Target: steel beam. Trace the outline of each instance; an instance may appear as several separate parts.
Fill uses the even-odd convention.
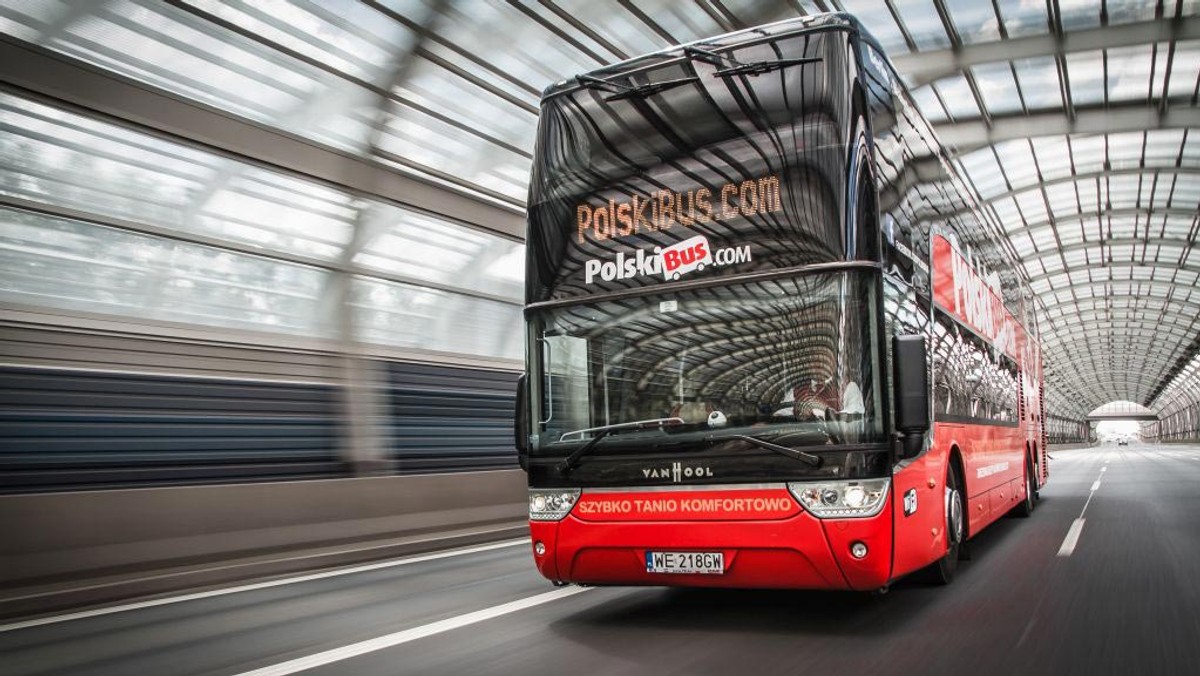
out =
[[[1076,109],[1075,119],[1070,119],[1062,111],[998,116],[992,118],[990,127],[981,119],[957,122],[946,122],[933,125],[935,131],[944,146],[953,149],[953,154],[961,155],[991,145],[1010,140],[1072,134],[1109,134],[1164,129],[1187,129],[1200,127],[1200,108],[1188,106],[1150,107],[1143,104],[1119,106],[1093,106]]]
[[[1107,239],[1079,242],[1048,250],[1035,252],[1022,258],[1021,263],[1026,264],[1064,254],[1084,250],[1094,250],[1098,252],[1104,247],[1113,246],[1170,246],[1185,249],[1195,245],[1195,241],[1187,238],[1178,238],[1153,236],[1148,238],[1141,236],[1118,236]],[[1010,236],[1026,232],[1031,233],[1038,229],[1048,227],[1050,223],[1042,223],[1037,226],[1010,232]],[[1148,266],[1159,264],[1168,269],[1179,269],[1175,262],[1150,261],[1144,264]],[[1086,265],[1082,267],[1066,267],[1063,272],[1096,267],[1093,265]],[[1094,216],[1087,220],[1094,220],[1098,217]]]
[[[1077,301],[1073,299],[1069,300],[1059,300],[1042,304],[1042,310],[1048,316],[1053,311],[1057,310],[1059,314],[1054,318],[1060,319],[1078,312],[1087,311],[1097,311],[1112,299],[1091,297]],[[1187,312],[1200,316],[1200,302],[1194,302],[1183,299],[1170,299],[1157,297],[1152,300],[1156,303],[1162,303],[1164,307],[1145,307],[1138,305],[1126,305],[1112,306],[1113,311],[1143,311],[1153,313],[1161,313],[1169,309],[1181,314]],[[1132,298],[1142,300],[1140,296],[1119,296],[1121,300]]]
[[[0,34],[0,81],[6,88],[84,113],[276,170],[282,170],[366,197],[372,197],[443,217],[517,241],[524,241],[524,213],[521,209],[456,190],[439,183],[402,173],[382,163],[340,151],[230,114],[8,36]]]
[[[1177,270],[1200,273],[1200,265],[1190,264],[1175,264],[1143,263],[1135,261],[1113,260],[1115,261],[1107,261],[1100,265],[1078,267],[1029,277],[1029,281],[1031,285],[1044,280],[1049,280],[1061,275],[1067,275],[1072,272],[1092,271],[1118,269],[1161,268],[1165,270]],[[1138,283],[1155,280],[1129,279],[1107,279],[1095,281],[1102,283]],[[1180,285],[1164,280],[1156,280],[1167,286],[1173,287]],[[1075,286],[1075,282],[1070,282],[1071,286]]]
[[[998,40],[943,49],[895,55],[891,60],[897,71],[915,88],[955,74],[974,65],[1040,57],[1059,56],[1067,53],[1152,44],[1165,41],[1200,39],[1200,17],[1188,17],[1181,19],[1168,18],[1067,32],[1059,36],[1048,34]]]
[[[1157,414],[1149,413],[1151,414],[1123,414],[1101,415],[1090,415],[1085,418],[1089,422],[1094,422],[1114,420],[1147,421],[1154,422],[1160,419]]]
[[[1116,176],[1172,174],[1185,174],[1191,176],[1200,176],[1200,167],[1186,166],[1155,166],[1151,167],[1131,167],[1079,173],[1074,175],[1065,175],[1054,178],[1039,180],[1037,174],[1031,172],[1028,176],[1031,182],[1018,185],[1010,190],[988,196],[981,196],[981,203],[985,204],[1011,197],[1030,191],[1062,184],[1077,183]],[[974,211],[973,207],[968,206],[952,211],[945,211],[937,214],[938,218],[946,219],[959,214]],[[1068,220],[1080,212],[1073,212],[1063,217]],[[1153,212],[1158,213],[1166,209],[1154,208]],[[1151,211],[1147,208],[1140,211]]]

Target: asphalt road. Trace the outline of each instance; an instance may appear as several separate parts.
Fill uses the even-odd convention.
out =
[[[1200,674],[1200,446],[1134,446],[1055,452],[1051,480],[1032,519],[1003,519],[972,541],[972,560],[961,563],[956,581],[945,588],[904,580],[883,597],[849,593],[720,591],[611,588],[556,590],[536,575],[525,543],[513,543],[445,556],[390,562],[383,567],[20,628],[0,627],[0,674],[241,674],[245,672],[327,674],[753,674],[1172,674]],[[1063,544],[1082,515],[1073,549]]]

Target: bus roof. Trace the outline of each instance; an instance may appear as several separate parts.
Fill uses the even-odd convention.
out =
[[[685,58],[684,48],[696,46],[720,49],[780,38],[811,31],[828,30],[844,30],[857,33],[875,46],[880,53],[885,53],[875,39],[857,18],[846,12],[835,12],[809,16],[789,18],[772,23],[668,47],[658,51],[630,58],[580,75],[601,78],[633,73],[643,69],[660,65],[665,61]],[[581,87],[577,76],[551,84],[543,90],[542,102]]]

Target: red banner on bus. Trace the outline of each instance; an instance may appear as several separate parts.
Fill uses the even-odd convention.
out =
[[[798,513],[801,509],[786,489],[746,489],[711,491],[693,489],[687,491],[585,492],[571,513],[574,517],[587,521],[687,521],[772,520],[788,518]]]
[[[937,305],[1016,360],[1018,353],[1018,335],[1021,331],[1019,325],[1005,306],[1002,299],[991,287],[954,248],[949,241],[940,235],[932,237],[933,257],[933,280],[934,300]]]

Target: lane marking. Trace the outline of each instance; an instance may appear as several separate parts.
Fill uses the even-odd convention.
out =
[[[1017,649],[1021,647],[1027,639],[1036,623],[1036,617],[1030,619],[1022,633],[1016,645]],[[1034,614],[1036,615],[1036,608]]]
[[[488,551],[529,543],[528,537],[489,544],[367,564],[292,577],[145,601],[89,610],[1,625],[0,633],[51,624],[171,604],[316,580],[365,572]]]
[[[273,665],[241,673],[236,676],[284,676],[330,664],[474,624],[591,590],[587,587],[567,587],[424,625]]]
[[[1084,516],[1089,505],[1096,492],[1100,488],[1102,479],[1107,467],[1103,467],[1090,489],[1089,494],[1078,518],[1074,520],[1057,554],[1058,557],[1069,557],[1073,552],[1079,540],[1085,520]]]
[[[1058,557],[1069,557],[1073,552],[1077,544],[1085,522],[1084,518],[1080,517],[1073,522],[1057,554]]]

